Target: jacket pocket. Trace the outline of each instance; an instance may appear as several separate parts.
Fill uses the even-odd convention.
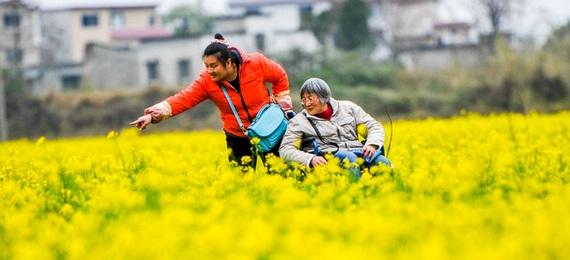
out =
[[[337,123],[340,128],[341,133],[339,133],[343,136],[341,138],[345,141],[354,140],[358,140],[356,133],[356,128],[354,118],[349,116],[338,121],[338,123]]]

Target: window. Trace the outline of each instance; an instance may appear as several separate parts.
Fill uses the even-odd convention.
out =
[[[263,33],[259,33],[255,35],[255,40],[257,49],[262,52],[265,51],[265,35]]]
[[[7,27],[19,27],[20,25],[20,15],[18,14],[5,14],[4,17],[4,26]]]
[[[149,82],[155,81],[159,79],[159,62],[157,61],[150,61],[146,63],[147,69],[148,78]]]
[[[148,23],[149,26],[152,27],[155,25],[156,21],[155,22],[155,17],[153,16],[149,16]]]
[[[307,30],[311,28],[312,18],[312,6],[310,5],[304,5],[299,7],[301,22],[301,29],[303,30]]]
[[[64,90],[74,90],[79,89],[81,81],[81,77],[78,75],[69,75],[65,76],[62,76],[61,79],[61,83]]]
[[[23,58],[23,50],[19,49],[6,49],[6,55],[5,53],[6,61],[9,63],[13,64],[22,62]]]
[[[259,7],[255,6],[250,6],[252,7],[247,7],[245,15],[247,16],[248,15],[260,15],[261,13],[261,9]]]
[[[83,27],[97,27],[98,25],[98,16],[95,14],[84,14],[82,18],[82,23]]]
[[[190,81],[190,61],[187,59],[183,59],[178,61],[179,81],[180,84],[186,83]]]
[[[123,12],[121,11],[113,10],[111,14],[111,24],[113,29],[119,29],[125,26],[125,17]]]

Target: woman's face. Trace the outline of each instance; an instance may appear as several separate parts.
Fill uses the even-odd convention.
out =
[[[323,104],[316,94],[310,93],[303,93],[301,101],[302,105],[310,115],[316,115],[321,113],[325,111],[326,109],[326,104]]]
[[[229,58],[225,65],[214,55],[209,55],[204,57],[204,63],[207,71],[214,81],[218,81],[225,80],[230,81],[235,74],[235,65],[234,67]]]

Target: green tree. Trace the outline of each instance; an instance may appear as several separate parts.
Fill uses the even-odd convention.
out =
[[[185,36],[199,34],[203,34],[210,33],[212,28],[212,21],[211,17],[204,15],[192,5],[179,5],[171,10],[165,15],[163,17],[163,21],[166,25],[173,26],[175,35],[180,36]]]
[[[333,31],[334,19],[334,15],[333,11],[325,11],[317,15],[311,19],[311,30],[319,42],[324,45],[326,42],[327,37],[331,35]]]
[[[553,99],[568,100],[567,98],[570,93],[570,74],[567,72],[570,71],[570,20],[566,24],[554,30],[548,39],[542,51],[544,61],[541,68],[545,71],[537,71],[537,81],[534,87],[535,92],[542,93],[544,98],[551,102]],[[568,101],[566,101],[566,108],[568,105]],[[542,73],[546,77],[541,77]]]
[[[339,47],[345,50],[355,50],[365,46],[373,41],[372,40],[368,25],[368,7],[366,3],[361,0],[348,0],[340,7],[338,18],[338,26],[337,43]]]

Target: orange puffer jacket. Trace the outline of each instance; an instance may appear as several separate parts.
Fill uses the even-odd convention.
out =
[[[266,82],[271,83],[274,97],[281,107],[286,111],[292,110],[292,106],[291,99],[289,95],[289,84],[286,72],[280,65],[259,53],[254,53],[247,55],[242,55],[242,63],[239,68],[239,74],[240,90],[239,92],[227,81],[218,82],[214,81],[205,69],[196,80],[178,93],[166,99],[165,101],[145,110],[145,114],[152,113],[156,121],[176,115],[194,107],[209,98],[220,110],[224,130],[230,134],[241,137],[245,137],[218,83],[225,85],[229,95],[240,117],[246,128],[251,124],[251,121],[257,114],[262,107],[270,102],[270,98],[266,86]],[[156,116],[158,111],[160,111],[161,116]]]

